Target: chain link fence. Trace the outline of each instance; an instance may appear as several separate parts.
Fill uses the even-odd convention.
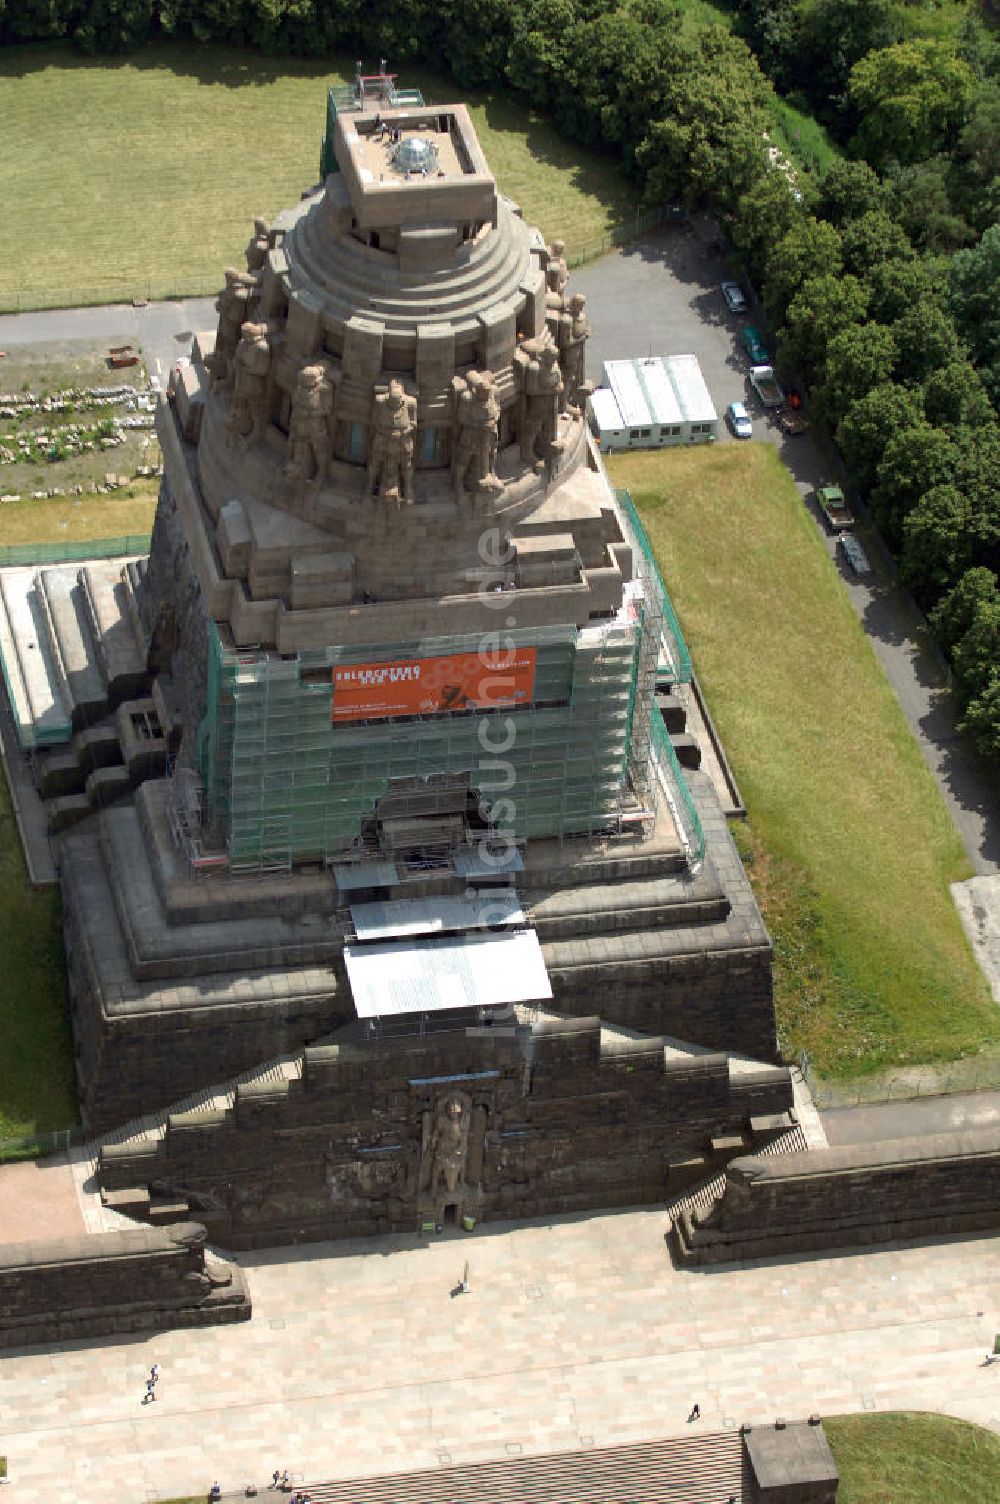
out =
[[[38,543],[0,547],[0,567],[19,567],[81,562],[90,560],[149,554],[151,535],[147,533],[76,542]]]
[[[0,291],[0,313],[13,313],[53,309],[122,304],[137,304],[202,297],[217,296],[223,279],[221,271],[208,275],[180,277],[176,279],[138,282],[120,281],[69,287],[51,287],[20,292],[10,290]]]
[[[65,1152],[71,1148],[86,1141],[88,1135],[83,1127],[78,1125],[71,1128],[41,1132],[25,1136],[0,1139],[0,1163],[39,1159]]]

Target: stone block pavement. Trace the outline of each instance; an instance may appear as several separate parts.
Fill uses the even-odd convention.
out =
[[[658,1208],[442,1235],[303,1247],[242,1256],[255,1307],[251,1324],[14,1352],[0,1360],[0,1451],[9,1457],[10,1481],[0,1492],[2,1504],[42,1499],[91,1504],[113,1498],[132,1504],[206,1490],[216,1476],[227,1491],[266,1483],[277,1466],[304,1483],[685,1435],[692,1403],[699,1402],[706,1432],[783,1417],[900,1408],[943,1411],[1000,1430],[1000,1364],[981,1366],[1000,1322],[1000,1237],[983,1237],[702,1272],[673,1269],[664,1244],[667,1216]],[[155,1360],[162,1367],[156,1403],[143,1407],[144,1378]],[[452,1295],[468,1259],[470,1293]]]

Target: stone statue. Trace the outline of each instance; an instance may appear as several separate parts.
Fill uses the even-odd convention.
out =
[[[565,258],[565,242],[556,238],[548,248],[548,263],[546,271],[547,292],[556,296],[561,304],[564,300],[569,274]]]
[[[248,273],[255,276],[262,271],[266,264],[269,248],[269,224],[267,220],[259,217],[253,220],[254,232],[247,246],[245,251]]]
[[[306,485],[319,486],[325,480],[330,460],[334,405],[334,390],[322,363],[305,366],[299,373],[294,393],[289,432],[289,457],[284,467],[284,474],[292,480]]]
[[[242,327],[249,315],[249,301],[255,284],[254,279],[231,266],[225,270],[225,285],[221,291],[215,305],[220,315],[214,351],[205,361],[211,376],[212,389],[216,389],[232,378],[235,357]]]
[[[235,380],[232,407],[225,423],[228,433],[242,442],[257,441],[263,436],[270,416],[269,392],[268,388],[271,355],[266,324],[249,322],[242,325],[241,335],[234,359]]]
[[[540,468],[557,452],[557,434],[558,416],[563,388],[558,361],[558,352],[554,344],[548,340],[536,339],[523,342],[515,357],[520,378],[520,396],[519,437],[521,459]]]
[[[421,1168],[421,1185],[432,1193],[442,1189],[453,1194],[463,1183],[467,1157],[471,1119],[471,1100],[466,1093],[456,1091],[441,1097],[435,1105],[434,1111],[424,1114]]]
[[[501,485],[495,474],[495,468],[499,439],[499,406],[494,393],[494,378],[491,372],[470,371],[461,384],[456,403],[456,433],[452,463],[452,480],[459,497],[467,490],[495,490]]]
[[[585,383],[586,342],[591,331],[586,311],[586,296],[578,293],[570,297],[566,310],[560,318],[560,349],[564,389],[564,400],[567,408],[579,409],[581,389]]]
[[[384,500],[413,504],[413,462],[417,412],[416,398],[407,394],[401,382],[392,379],[386,392],[377,394],[372,403],[367,489],[369,495],[378,495]]]

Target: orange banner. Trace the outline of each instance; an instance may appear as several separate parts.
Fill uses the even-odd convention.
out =
[[[424,658],[334,666],[333,675],[334,688],[332,718],[334,723],[368,719],[439,714],[476,708],[506,707],[530,703],[533,690],[536,648],[515,648],[506,653],[467,653]]]

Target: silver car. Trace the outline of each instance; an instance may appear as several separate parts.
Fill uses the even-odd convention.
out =
[[[738,283],[727,281],[721,284],[721,290],[729,311],[735,315],[746,311],[748,306],[746,298]]]
[[[726,420],[736,438],[747,439],[751,438],[753,433],[752,422],[744,403],[736,400],[728,404],[726,411]]]

